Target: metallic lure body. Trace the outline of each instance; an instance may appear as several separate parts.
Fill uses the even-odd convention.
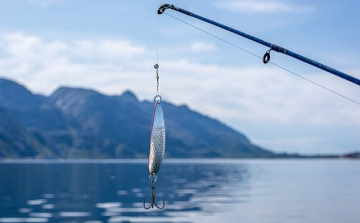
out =
[[[163,113],[161,105],[161,101],[155,101],[153,117],[151,133],[150,142],[149,154],[148,161],[148,166],[150,175],[156,175],[158,172],[162,164],[164,158],[165,152],[165,125]]]

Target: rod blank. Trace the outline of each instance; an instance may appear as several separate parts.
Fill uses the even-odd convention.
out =
[[[158,10],[158,14],[162,14],[167,9],[171,9],[187,15],[198,19],[216,26],[248,39],[270,48],[271,50],[288,55],[289,56],[311,65],[328,72],[344,79],[360,86],[360,80],[354,77],[323,64],[308,58],[296,53],[274,44],[268,42],[253,36],[240,31],[212,20],[206,18],[188,11],[175,6],[170,4],[162,4]]]

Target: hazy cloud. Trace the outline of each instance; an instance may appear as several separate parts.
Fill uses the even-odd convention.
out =
[[[9,77],[24,82],[34,90],[43,93],[48,94],[60,85],[87,86],[113,93],[115,89],[119,92],[119,88],[113,80],[119,80],[132,74],[136,77],[136,73],[140,66],[131,60],[135,55],[139,59],[145,52],[145,48],[134,44],[126,40],[103,40],[99,41],[83,40],[79,40],[66,42],[57,40],[53,41],[44,40],[39,37],[28,35],[19,32],[0,36],[0,44],[1,50],[4,54],[0,58],[0,73]],[[127,82],[125,79],[120,85]]]
[[[194,52],[213,51],[216,50],[215,46],[211,43],[196,42],[191,45],[191,51]]]
[[[209,115],[228,120],[250,120],[255,123],[273,121],[286,124],[296,123],[300,122],[325,126],[338,124],[355,125],[360,125],[360,111],[356,105],[299,78],[277,68],[268,66],[264,68],[254,67],[235,67],[195,64],[185,60],[180,61],[167,61],[164,69],[171,73],[171,77],[164,77],[167,85],[163,87],[169,98],[176,98],[178,102],[190,104],[194,108],[199,111],[205,112]],[[346,83],[341,84],[336,77],[328,79],[327,74],[315,74],[311,75],[311,79],[334,89],[338,86],[338,91],[352,98],[356,99],[360,91],[350,84]],[[185,90],[188,94],[182,94]],[[186,67],[186,72],[182,68]],[[191,93],[187,92],[191,88]]]
[[[314,11],[314,8],[310,6],[295,5],[284,1],[272,0],[230,0],[228,1],[219,1],[214,3],[215,6],[221,9],[236,13],[306,13]]]

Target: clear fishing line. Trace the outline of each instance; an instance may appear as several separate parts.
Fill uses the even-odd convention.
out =
[[[354,100],[346,96],[331,89],[311,80],[305,77],[277,64],[270,61],[268,62],[275,66],[298,77],[311,83],[332,93],[345,99],[358,105],[360,105],[360,102]],[[164,14],[192,27],[215,38],[232,46],[253,56],[258,58],[262,60],[264,58],[262,57],[257,55],[237,45],[230,42],[211,33],[207,31],[193,25],[181,19],[169,14],[165,12],[164,13]]]

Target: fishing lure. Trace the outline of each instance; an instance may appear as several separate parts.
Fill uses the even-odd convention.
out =
[[[157,174],[162,164],[164,158],[165,152],[165,125],[163,113],[161,103],[163,98],[159,94],[159,76],[158,71],[159,65],[157,64],[153,67],[156,69],[157,89],[154,99],[155,104],[154,107],[153,117],[151,133],[150,142],[148,162],[148,168],[150,173],[149,178],[152,184],[152,194],[150,206],[146,207],[144,198],[143,205],[145,209],[156,207],[162,210],[165,206],[165,202],[163,198],[163,206],[161,207],[156,204],[155,199],[155,183],[157,180]]]

